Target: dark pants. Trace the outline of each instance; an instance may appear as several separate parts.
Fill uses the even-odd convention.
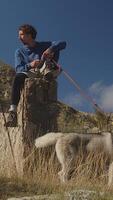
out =
[[[26,75],[22,73],[17,73],[19,74],[16,74],[13,84],[12,90],[11,103],[11,104],[16,105],[18,105],[20,99],[20,95],[21,91],[24,86],[25,79],[28,78],[27,75]]]

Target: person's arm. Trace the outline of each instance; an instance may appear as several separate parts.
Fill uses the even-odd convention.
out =
[[[55,41],[53,42],[52,42],[51,46],[48,48],[50,49],[55,53],[57,51],[59,51],[66,48],[66,42],[64,41]]]
[[[36,68],[40,63],[40,61],[38,59],[33,61],[29,63],[27,60],[27,57],[26,60],[22,54],[19,49],[17,51],[16,49],[15,56],[15,69],[17,73],[26,72],[27,72],[32,68]]]
[[[59,41],[57,42],[52,42],[50,46],[48,47],[50,48],[48,48],[43,52],[42,59],[47,58],[53,58],[56,53],[59,54],[59,51],[66,48],[66,42],[65,41],[61,42]]]
[[[24,57],[20,51],[19,48],[17,51],[16,49],[15,56],[15,69],[17,73],[26,72],[28,72],[30,68],[30,63],[28,63],[26,64]]]

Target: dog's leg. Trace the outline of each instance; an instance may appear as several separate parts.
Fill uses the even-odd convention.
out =
[[[65,163],[63,167],[62,179],[64,181],[62,182],[66,182],[71,178],[71,174],[73,170],[74,166],[73,167],[74,160],[73,156],[68,156],[70,157],[67,156],[66,160],[65,158]]]
[[[59,139],[56,144],[55,149],[56,147],[56,153],[59,163],[60,161],[61,167],[61,171],[58,172],[58,176],[59,176],[61,182],[65,182],[64,178],[62,177],[64,177],[64,173],[65,165],[64,166],[65,162],[64,155],[63,146],[61,144],[61,140]]]
[[[73,159],[71,160],[70,158],[65,160],[65,165],[64,163],[60,165],[62,165],[62,170],[58,172],[59,177],[61,182],[64,183],[65,183],[70,179],[70,175],[72,170]]]
[[[73,162],[74,154],[72,151],[72,147],[70,150],[70,146],[69,144],[65,144],[63,140],[63,138],[61,138],[57,141],[56,146],[56,151],[57,157],[62,167],[62,169],[58,174],[60,178],[61,182],[65,183],[66,182],[69,180],[71,171],[72,171]]]
[[[62,170],[58,172],[58,175],[61,182],[63,183],[67,182],[67,179],[65,175],[65,167],[66,166],[62,165]]]

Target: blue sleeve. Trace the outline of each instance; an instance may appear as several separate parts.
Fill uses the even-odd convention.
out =
[[[28,64],[30,63],[26,64],[24,57],[20,51],[20,49],[17,49],[15,53],[15,69],[17,73],[26,72],[28,72],[30,68],[30,64]]]
[[[56,41],[52,42],[51,46],[49,48],[54,51],[54,52],[59,51],[66,48],[66,42],[64,41]]]

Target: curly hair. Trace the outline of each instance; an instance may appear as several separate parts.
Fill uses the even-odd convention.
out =
[[[31,34],[32,38],[35,39],[37,34],[37,32],[35,28],[31,25],[27,24],[24,24],[19,27],[19,31],[22,31],[27,34]]]

